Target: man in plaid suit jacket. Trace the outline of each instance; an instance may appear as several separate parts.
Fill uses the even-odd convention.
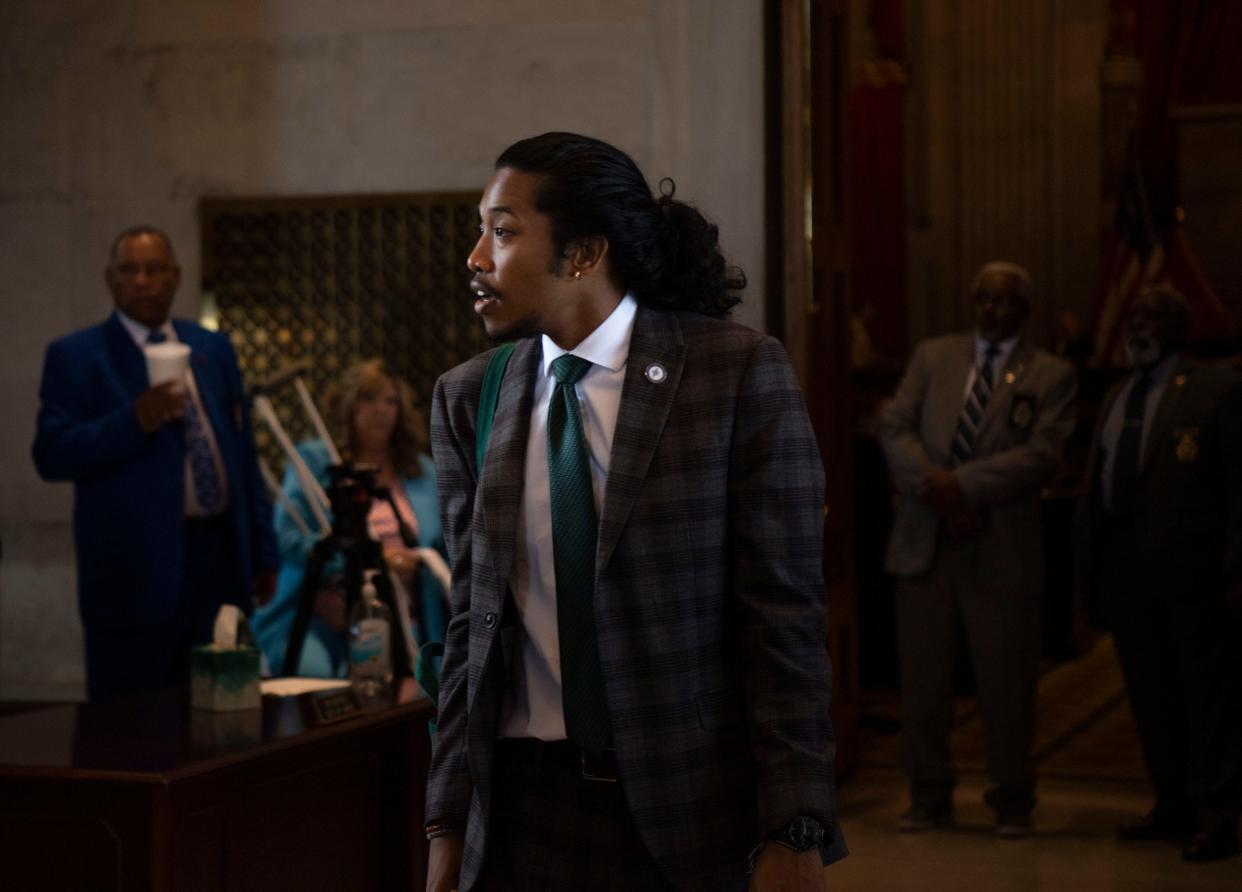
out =
[[[823,470],[797,382],[779,343],[723,319],[746,281],[719,256],[714,227],[670,194],[655,200],[633,161],[611,146],[577,135],[552,133],[519,142],[503,153],[481,203],[482,235],[469,259],[478,311],[490,335],[500,340],[519,338],[503,379],[483,468],[476,468],[477,417],[488,353],[445,374],[436,385],[431,430],[447,540],[454,567],[451,608],[426,817],[432,844],[428,889],[823,889],[823,864],[845,854],[834,805],[825,601],[821,567]],[[540,590],[541,545],[548,549],[545,413],[551,359],[569,351],[595,363],[577,388],[599,515],[593,611],[611,746],[599,755],[565,739],[554,614]]]

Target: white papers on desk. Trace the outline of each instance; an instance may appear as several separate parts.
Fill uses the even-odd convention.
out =
[[[294,696],[310,692],[343,688],[349,687],[350,683],[349,679],[338,679],[303,677],[282,677],[262,680],[260,686],[262,695],[287,696]]]

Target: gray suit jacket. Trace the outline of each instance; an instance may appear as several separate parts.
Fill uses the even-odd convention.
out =
[[[795,377],[780,343],[744,327],[692,314],[640,308],[635,322],[600,521],[595,603],[600,652],[621,782],[632,813],[651,854],[680,888],[714,890],[737,884],[749,849],[768,831],[803,813],[821,818],[830,833],[828,859],[846,852],[835,819],[825,601],[821,560],[824,479],[821,460]],[[475,467],[475,420],[487,353],[443,375],[435,387],[432,438],[453,581],[439,715],[428,788],[427,821],[467,827],[461,888],[468,889],[479,873],[486,844],[493,748],[507,678],[500,631],[513,564],[534,376],[541,353],[538,339],[519,342],[504,377],[481,481]],[[661,363],[668,377],[655,384],[644,373],[652,363]]]
[[[1073,428],[1072,404],[1077,383],[1071,365],[1020,340],[999,375],[976,434],[973,457],[954,471],[969,502],[983,512],[986,524],[977,537],[976,572],[993,584],[1039,591],[1042,587],[1043,562],[1039,496],[1041,487],[1054,473]],[[881,437],[900,499],[886,560],[889,572],[908,577],[927,572],[931,567],[940,530],[939,518],[920,496],[922,476],[928,469],[952,467],[951,449],[971,367],[975,361],[975,335],[972,331],[926,340],[918,345],[895,395],[881,414]]]

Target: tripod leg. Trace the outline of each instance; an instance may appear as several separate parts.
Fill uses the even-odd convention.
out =
[[[391,630],[391,639],[394,677],[399,678],[412,676],[412,657],[408,647],[404,630],[409,621],[401,612],[401,607],[395,595],[394,588],[385,566],[381,559],[381,572],[375,576],[377,596],[381,602],[387,605],[393,618],[393,626]]]
[[[297,610],[286,647],[282,673],[285,677],[297,675],[303,647],[324,567],[333,550],[332,539],[325,539],[318,542],[313,548],[299,592]]]

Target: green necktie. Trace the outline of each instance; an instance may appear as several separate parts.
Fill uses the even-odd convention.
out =
[[[575,386],[593,364],[581,358],[566,353],[553,361],[550,368],[557,382],[550,401],[547,419],[549,477],[564,716],[568,738],[591,752],[602,752],[610,743],[609,721],[594,618],[594,581],[597,523],[588,454]]]

